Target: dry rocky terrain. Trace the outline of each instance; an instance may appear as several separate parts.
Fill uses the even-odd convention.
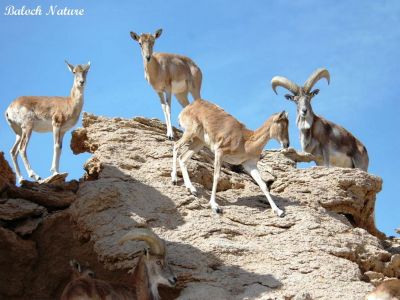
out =
[[[388,238],[376,229],[373,216],[376,196],[382,187],[382,179],[359,170],[317,167],[297,170],[294,152],[266,151],[258,166],[266,179],[275,177],[271,192],[278,206],[286,211],[285,218],[278,218],[263,201],[265,197],[250,177],[227,166],[223,168],[216,201],[223,207],[223,215],[213,214],[208,204],[213,172],[210,155],[204,151],[193,157],[188,167],[191,177],[200,194],[196,198],[187,192],[181,179],[176,186],[171,184],[170,177],[173,143],[165,138],[165,128],[161,121],[137,117],[133,119],[107,118],[84,114],[82,127],[72,133],[71,147],[75,154],[89,152],[93,155],[85,164],[85,174],[80,181],[57,181],[42,184],[26,182],[20,187],[15,187],[15,176],[2,155],[0,155],[0,299],[55,299],[59,296],[69,277],[68,260],[75,258],[92,266],[98,278],[117,281],[128,281],[127,271],[137,263],[132,254],[144,245],[140,242],[129,242],[120,247],[117,242],[125,233],[138,227],[149,227],[166,241],[169,260],[178,277],[177,288],[161,288],[161,297],[167,299],[360,299],[378,283],[387,278],[400,277],[400,244],[398,239]]]

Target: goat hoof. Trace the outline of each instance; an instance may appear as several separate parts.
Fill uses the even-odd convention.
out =
[[[38,181],[42,178],[41,177],[35,174],[36,175],[32,175],[30,176],[34,181]]]
[[[212,211],[217,214],[222,214],[223,212],[222,208],[218,207],[214,207],[213,206]]]
[[[172,184],[176,186],[178,182],[177,179],[174,179],[170,182],[172,182]]]
[[[191,194],[192,195],[196,197],[198,197],[198,193],[196,189],[192,189],[194,190],[189,190]]]
[[[286,213],[285,215],[285,212],[280,210],[281,211],[278,211],[276,212],[279,217],[281,218],[285,217]]]
[[[277,179],[271,179],[266,182],[267,188],[269,190],[270,190],[272,185],[275,181]]]
[[[168,140],[173,141],[174,139],[174,137],[172,136],[167,136]]]

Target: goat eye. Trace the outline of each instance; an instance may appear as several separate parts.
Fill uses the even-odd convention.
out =
[[[156,261],[157,265],[161,265],[161,261],[157,261],[157,263]]]

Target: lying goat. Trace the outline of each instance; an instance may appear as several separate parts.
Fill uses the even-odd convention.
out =
[[[317,69],[308,79],[302,87],[294,83],[285,77],[276,76],[271,80],[272,88],[276,94],[277,86],[281,86],[293,93],[293,95],[287,94],[285,98],[296,103],[297,107],[297,115],[296,122],[300,132],[300,140],[303,151],[312,154],[316,159],[317,165],[334,166],[348,168],[358,168],[367,171],[368,169],[369,160],[367,151],[363,144],[344,128],[327,120],[322,117],[315,115],[311,106],[311,99],[318,94],[320,90],[316,89],[311,91],[313,87],[320,79],[325,78],[329,85],[330,77],[329,72],[325,69]]]
[[[164,242],[150,230],[146,229],[138,229],[127,234],[121,239],[120,243],[130,240],[139,240],[144,241],[151,247],[139,253],[143,255],[141,255],[132,275],[131,281],[131,285],[111,283],[98,279],[94,279],[94,273],[90,269],[83,267],[75,260],[71,261],[71,265],[73,269],[72,279],[65,288],[60,300],[72,300],[93,299],[106,300],[110,299],[117,300],[126,300],[130,299],[143,300],[159,300],[158,285],[163,284],[169,286],[175,286],[177,279],[166,260],[166,254]]]

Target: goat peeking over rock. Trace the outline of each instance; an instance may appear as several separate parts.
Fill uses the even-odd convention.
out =
[[[127,285],[119,283],[111,283],[98,279],[94,279],[94,272],[87,267],[81,266],[78,261],[73,260],[70,262],[73,272],[71,280],[67,285],[62,293],[61,300],[101,299],[130,300],[134,299],[139,300],[159,300],[158,285],[163,284],[169,286],[175,286],[177,279],[171,268],[166,261],[166,252],[164,242],[156,235],[151,231],[147,229],[137,229],[127,234],[120,240],[120,244],[130,240],[136,240],[145,241],[150,247],[139,252],[140,257],[131,277],[131,284]]]
[[[271,80],[272,88],[275,93],[278,86],[284,87],[294,95],[286,94],[285,98],[297,104],[297,111],[296,124],[300,131],[300,140],[303,152],[311,153],[315,158],[318,166],[332,166],[348,168],[358,168],[367,172],[369,161],[368,154],[364,145],[348,131],[344,128],[317,115],[313,111],[311,104],[311,99],[319,93],[319,89],[312,90],[313,87],[320,79],[325,78],[330,83],[330,75],[328,70],[322,68],[316,70],[307,80],[303,86],[299,86],[295,83],[284,77],[276,76]]]

